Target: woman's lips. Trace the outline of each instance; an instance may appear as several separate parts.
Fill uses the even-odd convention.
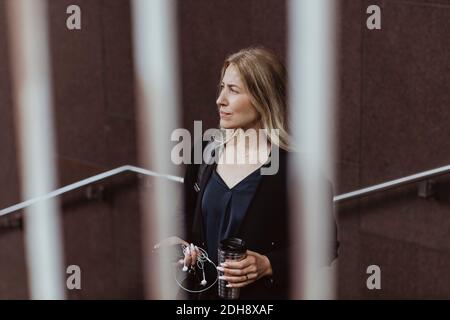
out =
[[[221,118],[222,117],[226,117],[231,116],[231,113],[226,113],[221,111],[219,113]]]

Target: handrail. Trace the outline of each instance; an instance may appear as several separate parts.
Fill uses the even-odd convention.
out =
[[[170,175],[156,173],[156,172],[135,166],[129,165],[125,165],[120,167],[104,172],[57,189],[45,195],[33,198],[0,210],[0,217],[25,208],[39,201],[46,200],[90,184],[124,172],[133,172],[149,176],[166,178],[173,181],[183,183],[184,179],[181,177]],[[367,196],[372,194],[415,182],[450,173],[450,165],[445,166],[425,171],[401,178],[364,188],[336,196],[333,199],[334,203],[339,203],[350,200]]]
[[[340,195],[334,197],[334,202],[337,203],[345,201],[363,197],[375,193],[398,187],[404,185],[416,182],[421,181],[434,177],[450,173],[450,165],[445,166],[429,170],[418,173],[401,178],[389,181],[361,189]]]
[[[183,178],[175,176],[160,174],[149,170],[134,166],[129,165],[125,165],[93,176],[68,185],[60,188],[49,193],[45,195],[33,198],[9,207],[4,209],[0,210],[0,217],[16,211],[20,210],[33,204],[37,202],[49,199],[79,188],[124,172],[133,172],[150,176],[161,177],[174,181],[183,183]]]

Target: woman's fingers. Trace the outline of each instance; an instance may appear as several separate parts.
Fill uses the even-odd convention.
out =
[[[184,265],[187,266],[192,266],[192,267],[196,265],[198,256],[200,252],[198,248],[192,244],[186,246],[184,260]]]
[[[238,288],[243,287],[257,280],[261,276],[260,271],[258,259],[260,255],[252,251],[248,250],[246,258],[242,260],[238,261],[227,261],[219,265],[217,269],[224,274],[218,278],[224,280],[228,282],[228,287],[233,287]]]
[[[256,280],[247,280],[249,281],[234,283],[229,283],[225,286],[227,287],[232,288],[241,288],[246,286],[251,283],[255,281]]]
[[[244,282],[248,281],[246,276],[221,276],[220,275],[219,280],[224,280],[228,282],[229,283],[237,283]]]
[[[241,284],[245,285],[251,283],[255,281],[257,277],[257,274],[255,273],[250,273],[245,275],[239,276],[220,276],[219,279],[227,281],[228,283],[233,285],[234,286],[236,284]]]
[[[191,266],[195,266],[195,265],[197,261],[197,251],[194,245],[191,242],[190,246],[191,262]]]
[[[239,261],[228,261],[220,264],[217,269],[224,273],[219,279],[227,281],[229,285],[232,285],[240,283],[244,283],[244,285],[253,282],[256,276],[252,273],[256,271],[256,267],[254,263],[254,259],[250,256],[247,256],[246,258]]]
[[[187,246],[185,252],[184,261],[184,265],[187,266],[191,265],[191,261],[192,261],[191,257],[190,246]]]
[[[218,267],[217,269],[222,272],[223,272],[225,276],[244,276],[250,273],[256,272],[256,266],[254,265],[250,265],[243,269],[233,269],[222,267]]]
[[[246,258],[239,261],[232,261],[228,260],[225,262],[220,264],[220,268],[221,267],[229,269],[243,269],[253,264],[255,264],[255,259],[252,255],[246,257]]]

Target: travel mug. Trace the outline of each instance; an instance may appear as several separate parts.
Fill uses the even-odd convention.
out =
[[[245,258],[247,249],[244,241],[240,239],[236,238],[229,238],[221,241],[218,250],[218,261],[219,265],[227,260],[239,261]],[[218,285],[218,294],[220,298],[227,299],[238,299],[240,290],[237,288],[229,288],[225,286],[229,283],[225,280],[219,280]],[[219,270],[219,276],[222,276],[224,273]]]

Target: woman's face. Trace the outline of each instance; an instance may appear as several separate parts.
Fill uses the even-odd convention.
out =
[[[226,70],[222,81],[220,94],[216,102],[219,110],[220,120],[220,127],[228,129],[234,129],[241,128],[245,130],[252,128],[256,128],[259,121],[259,115],[255,108],[251,104],[250,95],[245,88],[238,71],[234,65],[230,64]]]

